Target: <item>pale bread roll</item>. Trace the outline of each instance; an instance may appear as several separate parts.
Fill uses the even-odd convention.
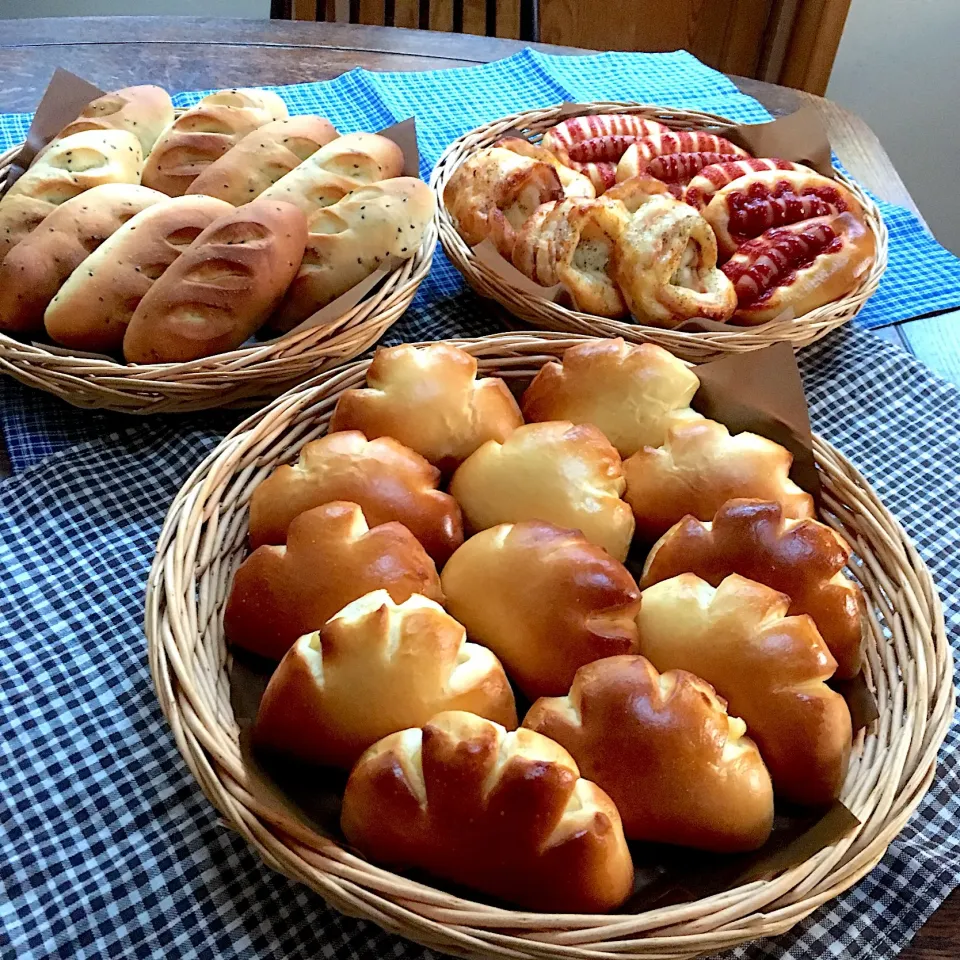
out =
[[[201,194],[216,197],[237,206],[250,202],[326,144],[336,139],[339,135],[330,122],[319,116],[304,115],[271,121],[248,134],[220,158],[209,165],[187,188],[186,194]]]
[[[234,209],[228,203],[209,197],[167,198],[140,212],[113,234],[73,272],[47,307],[43,318],[47,333],[57,343],[76,350],[111,353],[120,351],[126,329],[140,301],[156,280],[183,252],[210,223]]]
[[[71,274],[107,239],[138,213],[166,199],[162,194],[142,186],[129,184],[106,184],[93,188],[55,208],[36,230],[13,249],[0,266],[0,329],[24,333],[36,333],[43,329],[44,311]]]

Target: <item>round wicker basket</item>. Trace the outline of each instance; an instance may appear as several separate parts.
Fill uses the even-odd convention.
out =
[[[138,414],[188,412],[220,407],[253,407],[273,398],[295,384],[355,357],[370,347],[403,315],[430,269],[437,238],[436,225],[431,223],[415,256],[399,265],[370,293],[334,321],[269,343],[246,345],[235,350],[192,362],[136,365],[90,356],[76,356],[61,348],[23,341],[0,333],[0,370],[27,385],[53,394],[75,406]],[[0,185],[18,151],[16,147],[0,155]]]
[[[824,492],[825,521],[850,540],[858,558],[853,570],[865,587],[869,608],[866,679],[877,700],[881,718],[857,736],[842,799],[861,822],[852,834],[799,865],[708,898],[633,914],[551,915],[513,911],[466,900],[375,866],[311,830],[256,786],[245,765],[230,697],[230,656],[224,645],[221,612],[235,570],[246,553],[247,511],[251,492],[278,463],[292,461],[305,443],[324,433],[338,397],[345,389],[363,385],[369,360],[361,360],[299,386],[246,420],[194,471],[173,502],[161,534],[148,584],[145,627],[155,688],[185,761],[226,822],[253,844],[268,865],[307,884],[336,908],[441,951],[474,958],[640,958],[678,960],[783,932],[861,878],[876,864],[932,783],[937,752],[953,712],[952,660],[937,595],[928,571],[902,529],[854,467],[826,441],[816,438],[814,450]],[[508,334],[456,342],[478,358],[481,372],[525,384],[544,363],[584,339],[556,335]]]
[[[518,130],[531,141],[540,142],[543,132],[558,122],[569,105],[561,103],[551,107],[519,112],[481,126],[453,141],[440,158],[430,178],[435,193],[440,241],[446,255],[480,296],[493,299],[526,323],[541,329],[607,337],[622,337],[631,342],[655,342],[690,362],[704,362],[728,353],[743,353],[788,340],[795,348],[811,344],[852,318],[876,289],[887,264],[887,230],[876,203],[855,183],[838,170],[835,177],[853,192],[864,208],[867,225],[876,237],[877,255],[872,267],[862,276],[856,289],[846,296],[794,319],[775,320],[755,327],[730,326],[722,330],[690,332],[603,318],[583,313],[508,285],[501,276],[480,261],[457,231],[453,220],[443,204],[443,190],[455,170],[471,155],[499,140],[509,130]],[[584,113],[628,113],[660,121],[677,130],[731,129],[735,122],[713,114],[626,102],[603,101],[584,104]]]

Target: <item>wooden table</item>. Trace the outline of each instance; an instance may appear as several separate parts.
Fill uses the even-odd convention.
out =
[[[156,83],[172,91],[241,85],[284,84],[330,79],[356,66],[378,71],[443,69],[487,62],[511,55],[524,46],[518,42],[481,37],[340,24],[140,17],[13,20],[4,21],[0,44],[0,112],[33,111],[55,66],[62,66],[108,90],[137,83]],[[915,204],[880,143],[863,121],[830,101],[812,95],[745,78],[732,77],[741,90],[761,101],[775,116],[792,112],[804,103],[812,103],[824,119],[835,151],[855,177],[880,197],[916,211]],[[908,348],[936,371],[960,384],[960,335],[948,336],[949,318],[940,317],[908,321],[878,332]],[[960,953],[960,892],[943,905],[901,955],[901,960],[955,960]],[[583,53],[575,49],[533,44],[551,53]]]

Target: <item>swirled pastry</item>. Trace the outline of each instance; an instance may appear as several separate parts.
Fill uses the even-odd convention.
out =
[[[549,163],[555,167],[563,187],[565,197],[593,199],[596,195],[596,189],[588,177],[561,162],[555,155],[541,145],[534,144],[525,139],[517,137],[506,137],[495,142],[494,147],[506,149],[525,157]]]

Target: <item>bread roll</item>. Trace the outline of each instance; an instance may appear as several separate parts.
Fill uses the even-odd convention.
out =
[[[250,132],[218,159],[205,168],[187,188],[185,194],[202,194],[216,197],[237,206],[250,202],[326,144],[336,139],[339,135],[330,122],[319,116],[303,115],[271,121]]]
[[[311,763],[351,768],[364,750],[383,737],[413,725],[425,724],[436,714],[446,710],[463,710],[497,722],[512,730],[518,725],[513,694],[500,662],[487,648],[466,641],[465,629],[433,601],[415,594],[396,605],[386,590],[378,590],[353,601],[328,621],[321,630],[300,638],[285,656],[271,678],[259,707],[254,732],[255,743]]]
[[[689,571],[717,587],[728,575],[736,573],[790,596],[789,615],[809,614],[837,663],[836,678],[848,679],[860,672],[865,605],[861,588],[842,573],[851,555],[851,547],[831,528],[812,519],[797,520],[785,517],[780,503],[750,499],[733,499],[720,506],[712,521],[702,522],[688,515],[675,525],[654,545],[646,561],[641,582],[643,588]]]
[[[438,343],[422,347],[407,345],[378,349],[367,373],[367,388],[343,391],[330,422],[330,430],[360,430],[369,438],[391,436],[420,454],[443,471],[452,470],[488,440],[504,441],[523,421],[515,400],[500,378],[477,378],[477,360],[455,346]]]
[[[392,257],[410,259],[419,249],[424,233],[434,214],[433,194],[429,187],[417,178],[402,177],[356,189],[339,202],[315,212],[309,219],[306,250],[299,270],[271,323],[271,328],[281,332],[288,331],[367,277]]]
[[[726,427],[714,421],[702,418],[673,424],[668,428],[664,444],[660,448],[644,447],[624,462],[626,500],[634,510],[637,536],[648,542],[655,541],[675,523],[688,514],[702,520],[710,520],[723,503],[732,498],[745,497],[777,501],[783,505],[785,516],[801,519],[814,516],[813,498],[788,478],[793,457],[785,448],[763,437],[747,432],[731,436]]]
[[[546,162],[554,167],[559,177],[566,198],[580,197],[593,199],[596,195],[596,189],[588,177],[565,165],[553,154],[542,146],[519,137],[506,137],[495,142],[493,146],[511,151],[525,157]]]
[[[263,192],[262,197],[292,203],[308,216],[322,208],[334,204],[354,190],[378,181],[402,176],[404,164],[403,152],[395,142],[376,134],[356,133],[342,136],[323,147],[293,170]]]
[[[161,134],[144,166],[142,183],[171,196],[182,196],[197,176],[239,142],[244,136],[273,120],[282,119],[288,115],[286,105],[275,92],[255,89],[229,89],[208,95],[180,116]]]
[[[771,774],[777,794],[794,803],[818,806],[827,805],[839,796],[847,768],[852,736],[850,713],[842,696],[829,688],[825,682],[833,676],[837,665],[809,616],[787,616],[790,597],[735,574],[724,579],[716,589],[693,574],[686,573],[644,589],[637,621],[641,653],[660,671],[685,669],[707,680],[728,703],[730,713],[743,718]]]
[[[538,699],[526,716],[523,725],[554,740],[569,751],[583,774],[608,793],[620,812],[626,837],[632,840],[674,844],[725,853],[757,849],[765,843],[771,832],[774,812],[772,782],[755,743],[747,737],[744,720],[727,714],[726,705],[707,682],[684,670],[670,670],[660,675],[648,660],[639,656],[615,656],[587,664],[578,670],[568,696]]]
[[[298,269],[306,238],[306,222],[301,212],[291,205],[261,199],[225,214],[206,227],[175,263],[170,266],[146,293],[133,314],[123,340],[124,357],[131,363],[152,363],[188,361],[232,350],[240,346],[262,325],[277,304]]]
[[[590,423],[599,428],[625,459],[644,446],[658,447],[665,441],[667,429],[672,423],[700,417],[689,407],[700,381],[693,370],[664,349],[654,344],[630,345],[618,339],[590,341],[565,350],[562,365],[551,361],[542,367],[522,397],[521,408],[526,421],[567,420],[577,424]]]
[[[348,841],[373,860],[396,868],[416,868],[531,910],[558,912],[607,912],[625,901],[633,886],[633,868],[615,805],[595,784],[581,778],[576,765],[565,749],[525,728],[509,733],[499,725],[464,712],[444,712],[424,726],[395,733],[366,750],[352,772],[343,797],[341,824]]]
[[[91,189],[54,209],[35,231],[16,246],[0,265],[0,329],[24,333],[37,333],[43,329],[44,311],[70,275],[108,238],[130,219],[145,209],[166,199],[162,194],[141,186],[126,184],[105,184]]]
[[[578,668],[596,659],[637,651],[637,636],[634,618],[639,607],[639,590],[628,571],[601,548],[585,540],[579,533],[536,520],[493,527],[467,540],[451,557],[441,575],[448,611],[465,626],[471,639],[487,646],[501,659],[511,677],[528,698],[566,694]]]
[[[439,489],[441,473],[418,454],[388,436],[368,441],[360,431],[344,431],[329,434],[304,446],[296,463],[279,467],[255,489],[250,501],[250,544],[254,549],[264,544],[286,543],[287,529],[294,518],[307,510],[335,500],[350,501],[360,506],[368,523],[373,526],[396,520],[408,528],[438,565],[442,565],[463,541],[462,515],[456,501]]]
[[[212,221],[233,210],[228,203],[209,197],[165,198],[137,214],[114,233],[72,273],[46,308],[44,322],[48,335],[59,344],[77,350],[114,353],[121,351],[125,331],[140,301],[156,280]]]
[[[630,507],[620,499],[625,486],[620,456],[596,427],[590,424],[574,425],[564,420],[525,425],[517,429],[502,443],[492,439],[481,447],[455,472],[449,490],[461,507],[467,529],[476,532],[498,524],[540,519],[561,527],[580,530],[589,542],[602,546],[615,560],[625,560],[635,528]]]
[[[415,593],[437,601],[443,600],[435,565],[410,532],[397,521],[369,528],[359,505],[337,501],[303,512],[290,524],[286,546],[261,546],[238,567],[224,613],[225,635],[230,642],[265,657],[279,660],[299,637],[321,628],[332,616],[349,603],[370,592],[385,588],[396,602],[402,602]]]

